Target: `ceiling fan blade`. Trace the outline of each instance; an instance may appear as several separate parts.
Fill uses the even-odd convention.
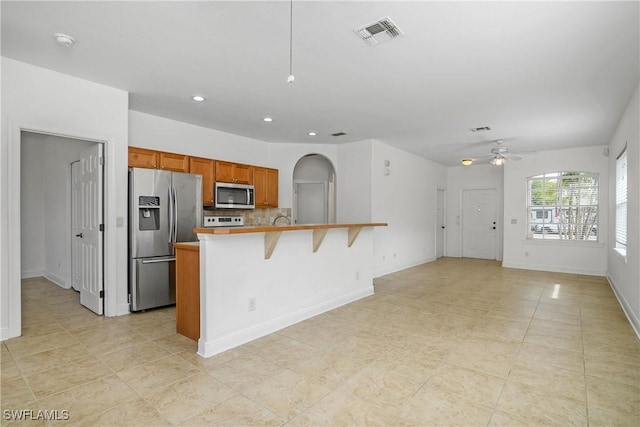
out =
[[[522,157],[513,154],[507,153],[506,152],[503,156],[508,159],[511,160],[517,161],[522,159]]]

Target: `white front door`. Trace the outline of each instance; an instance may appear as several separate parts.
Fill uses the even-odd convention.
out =
[[[444,256],[444,243],[445,225],[444,204],[445,194],[445,190],[441,189],[437,189],[436,194],[436,228],[435,232],[436,236],[436,258],[440,258]]]
[[[78,232],[74,234],[74,243],[78,245],[79,253],[78,258],[80,282],[80,301],[82,305],[98,314],[103,314],[103,213],[102,205],[103,197],[103,166],[101,162],[103,145],[98,143],[82,150],[79,165],[79,183],[77,221],[79,225]]]
[[[81,232],[81,225],[79,219],[82,213],[80,202],[80,161],[76,161],[71,164],[71,230],[72,234],[71,261],[71,285],[74,290],[81,291],[81,274],[82,270],[81,253],[81,240],[78,236]]]
[[[484,189],[480,190],[463,190],[462,199],[462,256],[470,258],[492,259],[496,259],[497,219],[497,195],[495,189]]]
[[[296,208],[295,213],[295,223],[300,224],[319,224],[328,222],[327,210],[328,206],[327,189],[327,183],[323,182],[294,182],[294,203]]]

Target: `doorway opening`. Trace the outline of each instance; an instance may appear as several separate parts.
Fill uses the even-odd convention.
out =
[[[76,289],[80,294],[79,303],[100,316],[104,313],[104,165],[103,143],[28,131],[20,131],[20,254],[21,280],[42,277],[64,289]]]
[[[310,154],[299,159],[294,168],[293,177],[293,196],[292,211],[293,223],[300,224],[335,223],[336,219],[336,176],[334,167],[330,160],[321,154]]]

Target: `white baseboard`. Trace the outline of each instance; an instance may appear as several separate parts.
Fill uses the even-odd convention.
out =
[[[119,304],[116,309],[116,314],[115,312],[114,316],[118,316],[130,314],[131,313],[130,309],[130,305],[131,304],[128,303],[124,304]],[[111,317],[113,316],[109,316],[107,317]]]
[[[44,272],[41,270],[26,270],[21,272],[21,279],[27,279],[31,278],[42,277],[44,276]]]
[[[371,284],[365,288],[333,299],[314,306],[303,309],[289,315],[267,321],[261,324],[244,329],[208,342],[200,338],[198,341],[198,355],[205,357],[209,357],[275,332],[297,323],[368,296],[373,295],[374,291],[373,286]]]
[[[44,272],[43,276],[48,280],[65,289],[69,289],[71,287],[66,284],[66,280],[52,273],[46,272]]]
[[[589,269],[583,268],[565,267],[559,266],[541,265],[522,263],[506,262],[502,261],[502,267],[507,268],[521,269],[530,270],[552,272],[576,274],[584,275],[599,276],[603,277],[606,276],[606,272],[601,270]]]
[[[618,291],[618,289],[614,281],[611,276],[607,273],[606,277],[609,284],[626,316],[638,338],[640,339],[640,320],[636,314],[632,310],[630,305],[622,293]]]
[[[383,270],[374,271],[373,276],[375,278],[407,269],[435,261],[438,259],[434,257],[432,257],[412,263],[400,265],[395,265]]]

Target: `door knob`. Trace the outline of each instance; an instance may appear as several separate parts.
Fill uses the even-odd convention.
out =
[[[83,233],[79,233],[79,234],[74,235],[77,237],[83,238]]]
[[[445,226],[440,227],[443,229],[445,229]]]
[[[495,230],[497,228],[495,226],[491,228]]]

